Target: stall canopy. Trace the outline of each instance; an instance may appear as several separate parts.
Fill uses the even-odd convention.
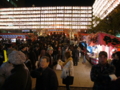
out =
[[[100,32],[99,32],[95,34],[90,34],[88,37],[87,42],[89,47],[90,46],[91,47],[93,52],[96,53],[97,57],[99,55],[97,54],[101,51],[106,51],[108,54],[108,58],[110,59],[112,54],[116,51],[118,51],[118,47],[120,47],[120,38],[117,37],[106,33]],[[94,48],[93,47],[97,47],[94,51]]]
[[[117,37],[106,33],[101,32],[101,33],[92,34],[88,37],[90,38],[89,43],[91,46],[94,45],[98,44],[97,45],[99,44],[100,45],[105,45],[109,46],[116,47],[120,46],[120,38]]]

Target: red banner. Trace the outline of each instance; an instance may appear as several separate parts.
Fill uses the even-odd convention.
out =
[[[115,47],[120,46],[120,38],[117,37],[109,34],[103,33],[98,33],[97,44],[104,45],[112,46]]]

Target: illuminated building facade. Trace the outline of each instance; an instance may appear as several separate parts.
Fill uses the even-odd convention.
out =
[[[95,19],[95,17],[102,19],[106,18],[106,16],[107,16],[120,4],[120,0],[95,0],[95,1],[92,7],[93,7],[93,19]],[[98,24],[99,24],[99,21],[94,21],[93,23],[94,27]]]
[[[23,30],[28,29],[32,30],[47,29],[64,29],[81,30],[85,30],[90,29],[92,18],[92,7],[90,6],[55,6],[51,7],[34,7],[16,8],[0,8],[0,30]]]

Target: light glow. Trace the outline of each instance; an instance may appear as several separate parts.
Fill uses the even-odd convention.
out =
[[[0,29],[42,29],[47,28],[51,29],[51,28],[74,29],[87,29],[89,28],[88,25],[91,25],[92,17],[92,7],[87,6],[82,7],[76,6],[57,6],[55,7],[30,7],[24,8],[26,7],[20,8],[0,8]]]
[[[94,16],[99,18],[102,19],[103,19],[109,14],[120,4],[120,0],[95,0],[94,4],[93,5],[93,14]],[[95,26],[98,24],[94,23],[94,27]],[[99,23],[99,22],[98,21],[98,23]]]

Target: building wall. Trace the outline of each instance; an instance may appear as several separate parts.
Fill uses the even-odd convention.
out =
[[[93,17],[94,15],[93,19],[96,17],[102,19],[106,18],[108,14],[109,15],[120,3],[120,0],[95,0],[95,1],[92,7],[93,7]],[[98,22],[93,22],[94,26],[95,27],[98,23],[99,25],[99,20]]]
[[[92,18],[92,7],[90,6],[54,6],[52,7],[35,7],[17,8],[0,8],[0,29],[22,29],[20,30],[27,29],[51,29],[49,30],[58,29],[66,29],[85,30],[90,29]]]

